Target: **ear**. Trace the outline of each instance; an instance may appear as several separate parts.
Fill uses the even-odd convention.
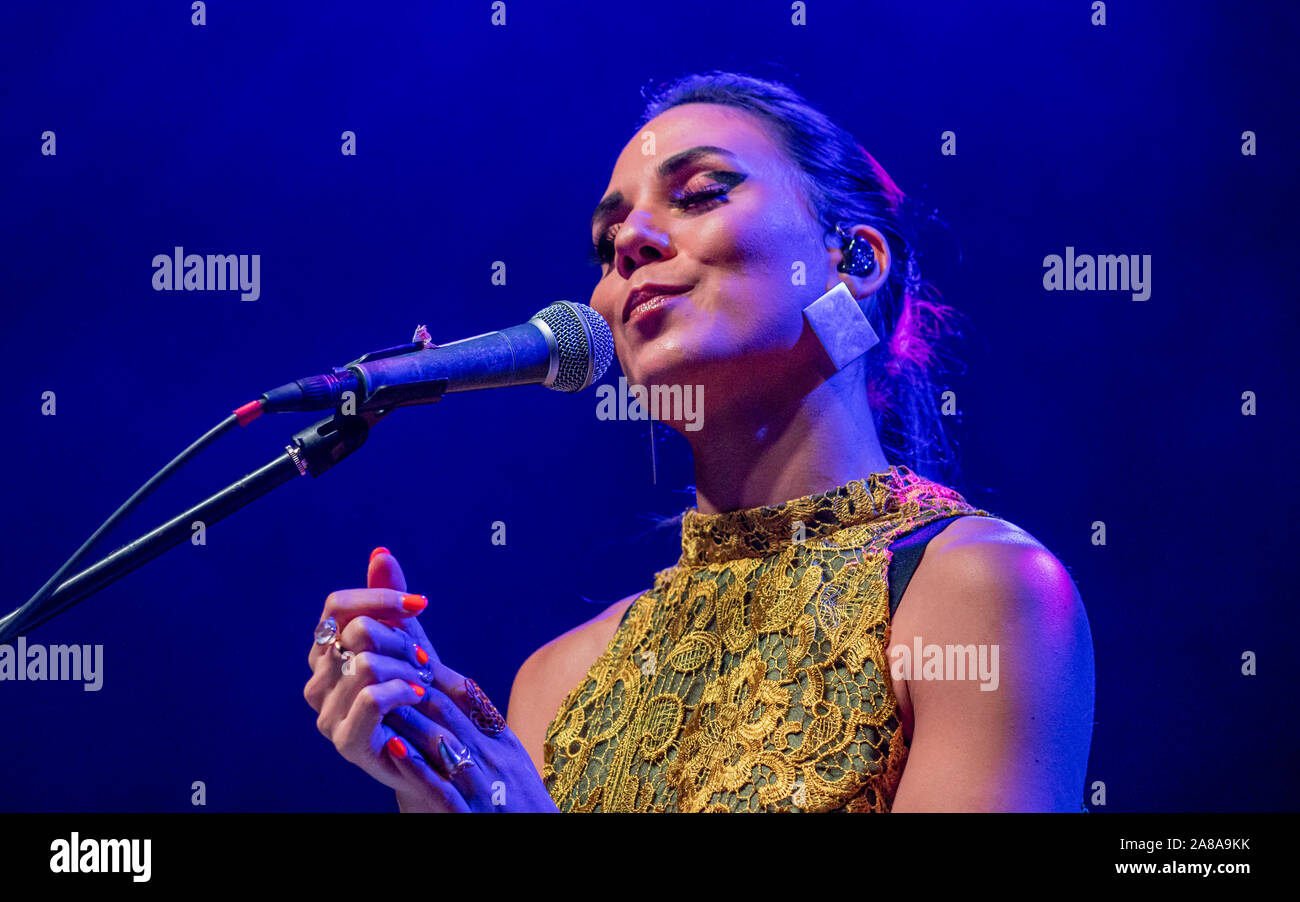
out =
[[[826,290],[833,288],[837,282],[844,282],[857,300],[862,300],[873,294],[883,286],[888,279],[892,262],[888,241],[880,231],[868,225],[858,224],[845,227],[850,236],[864,236],[875,252],[876,266],[868,275],[858,276],[839,272],[837,266],[846,258],[839,235],[833,231],[827,235],[826,240],[829,263],[829,273]]]

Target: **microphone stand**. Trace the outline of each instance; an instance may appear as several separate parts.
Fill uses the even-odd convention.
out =
[[[62,582],[44,604],[10,627],[0,639],[4,643],[42,624],[182,542],[191,535],[193,521],[202,521],[206,526],[215,523],[295,477],[309,474],[316,478],[363,445],[372,426],[390,413],[392,408],[349,415],[336,414],[296,433],[283,454],[150,532],[119,548],[96,563]]]

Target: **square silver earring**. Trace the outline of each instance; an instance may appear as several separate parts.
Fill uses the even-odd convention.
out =
[[[868,321],[859,303],[845,283],[840,282],[803,309],[803,313],[837,369],[842,369],[879,343],[880,339]]]

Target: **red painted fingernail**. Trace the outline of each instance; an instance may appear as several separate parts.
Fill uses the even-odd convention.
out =
[[[418,663],[423,666],[429,662],[429,655],[422,648],[417,646],[416,649],[416,655]]]
[[[374,557],[382,553],[392,554],[387,547],[379,546],[372,551],[370,555],[370,561],[373,561]]]
[[[391,755],[399,759],[403,759],[407,757],[407,750],[405,745],[399,737],[393,737],[386,742],[385,746]]]
[[[402,605],[404,609],[412,613],[419,613],[427,606],[428,600],[424,596],[413,594],[405,594],[402,598]]]
[[[425,694],[425,688],[415,683],[408,683],[420,698]]]

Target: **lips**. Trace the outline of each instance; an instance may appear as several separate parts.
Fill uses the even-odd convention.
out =
[[[692,286],[666,285],[655,283],[648,283],[630,292],[625,302],[623,310],[623,322],[628,322],[634,310],[656,298],[680,295],[689,291]]]

